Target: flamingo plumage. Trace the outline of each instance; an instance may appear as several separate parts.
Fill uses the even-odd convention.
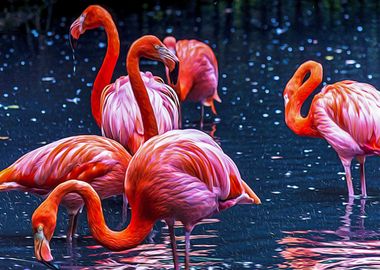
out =
[[[132,210],[131,221],[127,228],[122,231],[116,232],[109,229],[105,222],[99,197],[90,185],[80,181],[72,180],[59,185],[37,209],[34,213],[32,219],[33,232],[35,236],[35,253],[37,259],[46,262],[52,259],[49,246],[56,224],[56,217],[59,204],[63,196],[68,193],[75,193],[80,195],[85,202],[87,208],[89,228],[95,240],[107,248],[116,251],[132,248],[141,243],[151,230],[155,222],[162,219],[166,221],[169,227],[175,269],[179,269],[174,230],[174,224],[176,220],[182,222],[185,228],[186,254],[186,269],[189,269],[190,234],[195,225],[201,220],[236,204],[259,204],[260,200],[257,196],[242,179],[235,164],[207,134],[197,130],[188,129],[170,131],[152,138],[141,146],[132,159],[125,178],[125,192]]]
[[[108,45],[106,55],[94,83],[91,98],[92,113],[96,122],[101,129],[102,135],[115,140],[122,144],[131,154],[135,153],[142,143],[156,133],[161,134],[169,130],[176,129],[180,127],[180,107],[178,98],[174,90],[161,79],[148,72],[144,73],[140,72],[139,59],[143,57],[163,62],[175,74],[177,70],[178,60],[176,56],[169,51],[157,37],[149,35],[144,36],[134,42],[131,46],[126,61],[128,76],[123,76],[110,84],[119,53],[120,44],[117,29],[110,14],[100,6],[92,5],[85,9],[79,18],[71,24],[70,32],[73,39],[78,39],[86,30],[103,26],[107,34]],[[147,120],[146,125],[143,124],[142,117]],[[171,79],[176,83],[174,74]],[[153,106],[146,106],[149,102]],[[149,130],[148,126],[153,126]]]
[[[284,91],[285,109],[285,120],[288,127],[298,135],[323,138],[328,142],[337,153],[342,163],[345,171],[349,197],[354,197],[354,191],[352,182],[350,165],[353,159],[356,157],[360,164],[361,193],[363,197],[367,197],[364,163],[367,156],[380,154],[380,95],[379,91],[369,84],[346,80],[331,85],[327,85],[314,97],[309,111],[307,116],[303,117],[300,112],[303,103],[322,81],[323,73],[322,67],[319,63],[312,61],[307,61],[300,66],[286,86]],[[310,77],[304,82],[305,76],[310,72]]]
[[[93,187],[102,199],[117,195],[123,195],[123,184],[127,168],[132,156],[118,143],[110,139],[99,136],[91,135],[81,135],[66,138],[59,140],[36,149],[24,155],[11,165],[0,172],[0,191],[7,191],[14,190],[30,192],[39,195],[45,196],[61,183],[74,178],[87,183]],[[63,199],[62,203],[67,208],[70,218],[69,227],[67,233],[67,239],[70,240],[74,233],[78,214],[83,205],[83,200],[77,195],[72,193],[66,195]]]
[[[218,65],[216,57],[212,49],[206,44],[197,40],[176,40],[173,36],[169,36],[164,39],[163,43],[177,56],[180,62],[178,80],[176,84],[170,83],[178,95],[181,102],[187,100],[195,102],[201,102],[202,106],[201,116],[203,120],[203,106],[209,106],[214,114],[217,114],[216,109],[214,104],[214,100],[220,103],[221,101],[217,91],[218,81]],[[167,69],[167,75],[169,82],[169,72]]]

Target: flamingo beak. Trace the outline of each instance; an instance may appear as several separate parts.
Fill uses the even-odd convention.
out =
[[[70,34],[74,39],[78,40],[81,34],[83,34],[85,31],[83,27],[83,23],[85,19],[85,15],[82,14],[82,15],[73,22],[70,27]]]
[[[162,46],[158,48],[159,57],[168,68],[169,70],[169,76],[172,84],[174,85],[176,84],[178,80],[179,68],[179,61],[177,57],[167,48]]]
[[[34,250],[36,259],[47,266],[51,269],[59,269],[58,265],[55,264],[51,262],[53,259],[50,248],[49,243],[49,242],[44,235],[42,229],[41,231],[37,231],[34,236]]]

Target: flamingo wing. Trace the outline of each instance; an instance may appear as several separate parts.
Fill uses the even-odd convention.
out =
[[[38,193],[48,193],[55,187],[61,183],[70,179],[76,179],[88,182],[94,186],[95,190],[98,182],[116,182],[114,186],[118,191],[116,192],[113,187],[103,193],[108,196],[122,194],[122,181],[115,181],[123,178],[127,167],[131,158],[130,154],[119,144],[109,139],[103,137],[92,135],[81,135],[62,139],[39,148],[24,155],[8,168],[7,181],[16,183],[26,189],[35,189],[41,191]],[[100,183],[99,186],[104,185]]]
[[[103,92],[101,100],[102,108],[102,134],[119,142],[132,153],[135,153],[144,141],[144,133],[142,120],[140,111],[131,87],[129,76],[125,76],[119,78],[112,84],[107,87]],[[149,72],[141,73],[156,117],[159,135],[169,130],[176,129],[179,127],[180,114],[179,101],[173,89],[169,86],[165,84]]]
[[[357,155],[380,153],[380,93],[372,86],[368,84],[351,81],[344,81],[326,86],[316,98],[312,108],[314,112],[313,116],[318,130],[328,141],[342,157],[351,157]]]

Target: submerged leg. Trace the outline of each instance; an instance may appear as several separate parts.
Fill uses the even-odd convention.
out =
[[[360,166],[360,175],[361,187],[362,197],[365,198],[367,197],[366,185],[365,174],[365,157],[359,157],[356,159],[358,159]]]
[[[190,236],[192,229],[189,229],[185,227],[185,270],[189,270],[190,268]]]
[[[350,170],[351,163],[351,159],[342,159],[341,157],[342,163],[343,165],[345,170],[345,174],[347,185],[349,196],[350,197],[354,197],[354,193],[352,181],[351,174],[351,168]]]
[[[123,198],[122,215],[122,225],[126,224],[128,215],[128,200],[125,194],[123,194]]]
[[[71,242],[73,238],[77,228],[78,217],[79,215],[79,211],[75,213],[70,213],[69,216],[69,223],[67,232],[67,236],[66,239]]]
[[[177,253],[177,249],[176,242],[174,226],[174,220],[170,221],[166,221],[167,225],[168,225],[170,238],[171,243],[172,253],[174,265],[174,270],[180,270],[179,265]]]

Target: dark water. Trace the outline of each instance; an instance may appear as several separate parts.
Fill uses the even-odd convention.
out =
[[[208,42],[216,52],[220,70],[219,92],[223,103],[217,105],[218,117],[213,117],[207,112],[205,131],[211,132],[237,164],[243,177],[262,199],[263,204],[259,206],[237,206],[198,225],[193,232],[191,260],[194,269],[380,269],[379,195],[380,190],[378,158],[369,158],[366,169],[369,199],[348,200],[342,165],[334,152],[323,140],[297,137],[284,124],[282,90],[298,65],[309,59],[321,62],[324,67],[324,81],[328,83],[346,79],[352,79],[380,86],[379,43],[379,5],[368,1],[315,1],[251,1],[220,2],[214,4],[203,1],[184,5],[145,5],[136,11],[124,11],[118,7],[111,9],[118,24],[122,50],[115,78],[125,73],[125,56],[130,43],[143,34],[154,34],[162,38],[170,32],[179,38],[195,38]],[[0,140],[1,167],[6,167],[23,154],[42,145],[67,136],[82,134],[100,134],[90,114],[90,89],[105,52],[106,41],[104,31],[90,31],[80,39],[76,55],[78,62],[74,76],[72,56],[67,37],[69,26],[83,8],[73,6],[65,16],[60,2],[51,7],[52,16],[47,20],[42,16],[43,27],[39,28],[32,22],[2,31],[0,38]],[[80,219],[79,237],[70,249],[63,236],[66,228],[66,214],[64,209],[60,214],[55,236],[51,243],[53,256],[62,269],[170,269],[172,265],[168,231],[164,223],[157,222],[155,237],[136,248],[120,253],[110,252],[96,244],[90,236],[84,214]],[[0,269],[45,269],[34,258],[30,218],[41,199],[25,193],[8,192],[0,194]],[[121,198],[115,198],[103,202],[108,224],[114,229],[120,220]],[[185,104],[183,111],[185,127],[197,127],[200,108],[193,104]],[[163,66],[144,60],[141,68],[163,75]],[[356,192],[360,193],[358,164],[353,164],[353,174]],[[181,256],[184,249],[184,239],[182,229],[176,231]]]

